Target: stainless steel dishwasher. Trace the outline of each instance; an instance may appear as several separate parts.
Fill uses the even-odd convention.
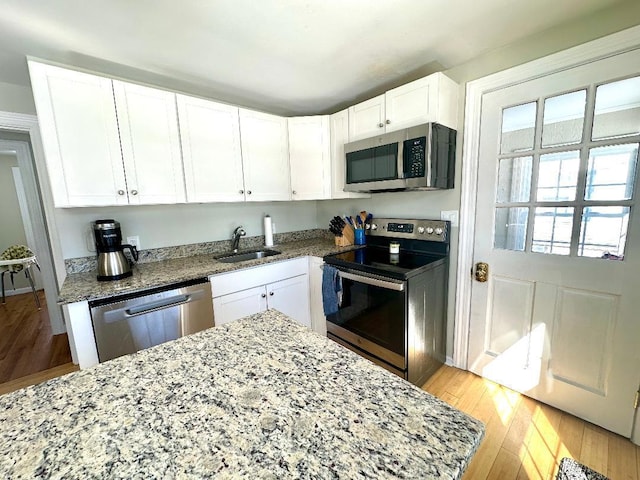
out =
[[[136,293],[122,295],[89,302],[99,361],[102,362],[191,334],[214,326],[214,317],[210,282],[205,278],[170,285]]]

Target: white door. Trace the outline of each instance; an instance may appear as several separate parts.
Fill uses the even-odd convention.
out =
[[[296,320],[307,327],[311,328],[311,324],[309,300],[309,288],[308,275],[302,275],[295,277],[266,285],[268,304],[268,308],[273,308]]]
[[[249,110],[240,109],[240,117],[241,139],[244,173],[246,201],[272,201],[291,200],[288,143],[287,122],[286,118]]]
[[[111,79],[29,61],[29,68],[42,138],[55,206],[60,207],[120,205],[127,204],[126,187]]]
[[[130,204],[168,204],[186,202],[178,124],[176,102],[174,93],[113,80],[113,84],[119,123],[124,163]]]
[[[468,362],[472,371],[627,437],[631,434],[634,396],[640,380],[640,361],[637,345],[640,333],[637,311],[640,306],[640,218],[636,208],[638,148],[640,135],[640,52],[630,52],[484,95],[482,105],[474,261],[488,264],[487,281],[473,283]],[[476,262],[476,280],[482,280],[482,271]]]
[[[235,202],[244,201],[244,187],[240,138],[238,108],[233,106],[178,94],[177,99],[180,133],[185,173],[187,202]]]
[[[265,311],[267,308],[267,303],[265,287],[261,286],[214,298],[213,297],[214,319],[215,326],[219,326],[239,319],[247,316]]]
[[[349,108],[349,141],[353,141],[374,136],[385,133],[385,95],[383,94],[350,107]]]
[[[437,78],[434,76],[429,76],[406,84],[386,92],[386,131],[389,132],[416,125],[428,122],[434,114],[434,110],[437,105]]]
[[[330,198],[330,139],[329,116],[318,116],[293,117],[288,119],[289,154],[292,196],[292,200],[313,200]]]

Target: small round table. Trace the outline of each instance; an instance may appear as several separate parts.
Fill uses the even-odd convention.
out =
[[[37,264],[36,256],[19,259],[9,260],[0,260],[0,281],[2,289],[2,303],[6,304],[4,277],[5,273],[10,272],[8,267],[22,264],[23,269],[31,287],[38,309],[41,309],[40,301],[36,292],[31,270],[32,266]]]

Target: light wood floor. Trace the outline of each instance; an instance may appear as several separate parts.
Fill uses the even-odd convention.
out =
[[[45,299],[44,291],[40,290],[38,294],[43,308],[38,311],[32,294],[28,293],[6,297],[6,304],[0,304],[0,384],[71,362],[71,356],[68,341],[66,334],[52,335]]]
[[[437,396],[446,402],[484,422],[486,427],[485,437],[462,480],[509,479],[554,479],[562,457],[570,457],[614,480],[640,480],[640,449],[624,438],[547,405],[543,404],[468,372],[444,365],[422,388]]]

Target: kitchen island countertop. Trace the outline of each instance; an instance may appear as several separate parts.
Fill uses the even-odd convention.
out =
[[[122,294],[133,293],[184,281],[207,277],[214,274],[222,273],[305,256],[313,256],[322,257],[328,254],[352,249],[357,247],[337,247],[332,240],[323,238],[287,242],[270,247],[281,252],[281,254],[263,258],[235,263],[224,263],[215,259],[213,254],[191,256],[138,264],[133,266],[133,275],[128,278],[115,281],[99,282],[96,278],[96,272],[68,274],[59,293],[58,304],[66,304],[89,300],[96,300]]]
[[[459,479],[483,436],[483,424],[392,374],[302,326],[273,309],[221,327],[217,327],[0,397],[0,444],[4,445],[0,465],[1,478],[314,478],[420,478]]]

